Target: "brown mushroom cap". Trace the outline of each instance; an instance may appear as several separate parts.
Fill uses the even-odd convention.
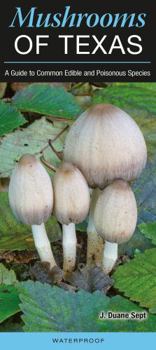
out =
[[[91,107],[78,118],[71,128],[66,138],[64,150],[64,155],[65,161],[70,162],[77,166],[81,171],[85,177],[90,187],[98,187],[102,189],[108,183],[118,178],[121,178],[127,181],[133,180],[139,176],[145,166],[147,158],[147,150],[143,135],[136,123],[129,115],[120,109],[112,105],[104,104],[100,104]]]
[[[53,206],[53,194],[52,183],[50,178],[47,172],[41,163],[32,155],[27,154],[21,157],[18,163],[11,176],[9,187],[9,202],[12,210],[16,218],[21,222],[25,224],[34,225],[39,225],[44,222],[46,222],[51,214]]]
[[[113,243],[121,243],[125,242],[129,240],[133,234],[135,230],[137,219],[137,207],[135,197],[129,185],[125,181],[121,180],[116,180],[104,189],[101,193],[96,203],[96,207],[94,211],[94,222],[97,232],[107,241]]]
[[[67,163],[63,163],[56,173],[54,177],[54,210],[57,218],[59,222],[66,225],[72,222],[76,224],[81,222],[85,219],[87,215],[89,210],[90,198],[89,189],[86,181],[84,177],[81,173],[76,167],[71,164]]]

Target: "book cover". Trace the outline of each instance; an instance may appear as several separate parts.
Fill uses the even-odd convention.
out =
[[[70,1],[42,1],[6,0],[0,10],[0,43],[1,47],[0,62],[0,342],[5,350],[37,347],[41,349],[113,349],[117,346],[123,349],[152,347],[156,333],[156,279],[155,275],[156,257],[156,79],[155,56],[155,7],[152,1]]]

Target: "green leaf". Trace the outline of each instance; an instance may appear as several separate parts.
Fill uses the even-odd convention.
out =
[[[54,140],[53,145],[57,151],[62,151],[65,137],[67,131],[63,132],[59,138],[56,137],[64,130],[64,128],[68,125],[65,123],[56,122],[52,123],[48,122],[43,116],[40,120],[37,120],[25,129],[16,130],[15,132],[5,136],[1,142],[0,147],[0,177],[9,177],[16,163],[23,154],[28,153],[35,154],[39,159],[43,153],[46,160],[56,166],[61,162],[56,155],[51,149],[48,142],[50,140]]]
[[[20,112],[13,106],[0,100],[0,136],[1,136],[7,133],[24,124],[26,121]]]
[[[139,82],[136,82],[132,83],[114,83],[114,86],[125,86],[125,84],[128,88],[130,86],[139,88],[140,89],[144,88],[150,90],[155,91],[156,93],[156,83],[145,83],[141,82],[137,83]]]
[[[143,172],[139,179],[134,183],[133,188],[137,201],[138,206],[139,224],[142,223],[147,223],[151,221],[156,221],[156,199],[155,201],[156,195],[156,160],[149,164],[148,164],[146,168]],[[140,231],[140,226],[139,229]],[[141,236],[144,237],[146,236]]]
[[[129,297],[132,300],[138,302],[142,306],[150,309],[150,313],[156,313],[156,248],[152,249],[149,249],[144,252],[137,255],[134,259],[122,266],[119,266],[113,276],[115,280],[115,286],[119,291],[123,292],[125,296]]]
[[[114,84],[111,86],[100,90],[96,92],[93,99],[93,103],[111,103],[117,106],[126,110],[131,109],[147,111],[156,115],[156,106],[155,102],[156,96],[156,85],[154,82],[153,86],[151,83],[146,85],[147,84],[137,83],[128,83],[130,84],[124,83],[121,84],[117,83],[119,84]]]
[[[28,249],[35,250],[34,244],[31,231],[31,227],[18,223],[14,217],[9,206],[8,198],[8,194],[6,193],[0,193],[0,251],[11,250],[11,251],[16,250],[23,250]],[[57,240],[61,238],[61,230],[59,225],[54,217],[53,217],[51,218],[50,218],[46,225],[46,228],[51,242],[57,241]]]
[[[155,246],[156,244],[156,222],[150,222],[152,223],[148,223],[146,224],[144,223],[139,225],[139,228],[140,230],[145,236],[146,237],[151,240],[152,240],[152,242]]]
[[[69,93],[63,88],[58,87],[54,87],[48,84],[32,84],[17,93],[13,99],[13,103],[19,110],[27,112],[33,112],[37,113],[51,116],[58,117],[73,119],[81,112],[81,109],[73,95]]]
[[[13,315],[20,311],[19,306],[19,301],[18,292],[15,285],[17,281],[16,276],[13,270],[9,270],[2,264],[0,264],[0,323],[1,323],[8,318]]]
[[[15,286],[9,285],[0,285],[0,323],[1,323],[8,318],[14,315],[20,311],[19,305],[19,301],[18,292]]]
[[[29,282],[24,282],[19,285],[19,290],[21,302],[20,307],[24,314],[22,318],[25,324],[24,330],[28,332],[75,332],[85,332],[128,331],[152,331],[156,330],[156,316],[150,315],[146,321],[139,322],[130,320],[126,321],[99,320],[99,315],[101,311],[116,311],[120,312],[143,311],[143,310],[131,302],[122,297],[118,296],[110,298],[99,292],[91,294],[84,291],[79,291],[78,293],[68,292],[56,287],[52,287],[46,284],[42,284],[38,282],[34,282],[28,281]]]
[[[14,271],[13,270],[9,270],[2,264],[0,264],[0,285],[3,284],[9,285],[14,284],[17,282],[16,276]]]

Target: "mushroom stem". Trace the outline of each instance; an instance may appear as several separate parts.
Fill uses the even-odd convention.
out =
[[[103,255],[103,270],[107,275],[112,270],[117,260],[118,256],[118,244],[116,243],[111,243],[107,241],[105,241],[105,243]]]
[[[74,270],[76,261],[76,250],[77,240],[75,228],[75,224],[73,223],[71,223],[67,225],[63,224],[62,226],[63,230],[63,268],[65,275],[66,273],[70,273]]]
[[[48,262],[50,265],[50,267],[51,269],[57,265],[54,258],[51,247],[50,242],[47,235],[44,223],[40,224],[42,225],[32,225],[32,230],[35,246],[39,255],[40,259],[44,262]]]
[[[93,215],[96,202],[97,199],[100,192],[100,190],[98,189],[94,189],[96,190],[91,191],[92,196],[91,200],[91,204],[89,216],[87,231],[87,237],[88,235],[87,242],[87,266],[91,268],[91,267],[96,266],[101,266],[102,262],[103,251],[104,245],[103,240],[96,230],[93,219]]]
[[[89,217],[88,225],[87,230],[87,237],[88,235],[87,242],[87,266],[90,267],[97,266],[101,266],[102,260],[103,249],[104,245],[103,240],[100,235],[96,232],[95,226],[93,220],[92,212],[90,212]]]

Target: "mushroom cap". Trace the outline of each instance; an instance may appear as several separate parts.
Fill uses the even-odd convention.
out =
[[[71,164],[67,163],[62,163],[61,167],[57,170],[54,179],[54,208],[55,214],[58,220],[61,224],[65,224],[67,225],[72,222],[76,224],[82,222],[86,217],[88,213],[89,209],[90,201],[90,197],[88,185],[85,179],[80,170]]]
[[[64,157],[65,161],[70,162],[77,166],[81,171],[85,177],[90,187],[98,187],[102,189],[110,182],[111,182],[115,179],[121,178],[127,181],[133,180],[139,176],[145,166],[147,158],[147,151],[145,141],[141,131],[134,120],[125,112],[115,106],[107,104],[100,104],[91,107],[78,118],[69,131],[66,138],[64,150]]]
[[[129,185],[125,181],[121,180],[116,180],[104,189],[99,196],[96,205],[94,212],[94,223],[97,231],[106,241],[119,244],[128,241],[134,233],[137,221],[137,207],[135,197]]]
[[[39,161],[32,155],[27,154],[22,156],[12,173],[9,186],[9,202],[12,210],[17,220],[25,224],[34,225],[39,225],[44,222],[46,222],[51,214],[53,206],[53,194],[52,183],[50,177],[40,161]]]

